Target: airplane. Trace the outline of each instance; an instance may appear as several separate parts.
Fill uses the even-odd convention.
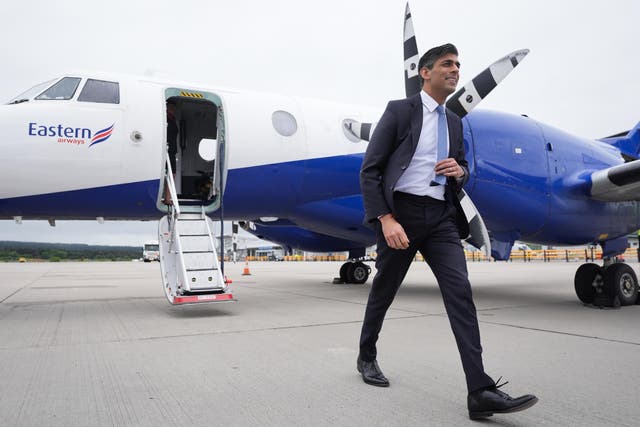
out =
[[[356,106],[311,99],[113,73],[80,71],[68,73],[29,89],[0,107],[0,155],[5,159],[0,194],[0,218],[20,222],[24,219],[64,220],[158,220],[163,290],[171,305],[234,300],[213,245],[212,218],[240,221],[244,228],[259,237],[292,248],[316,252],[349,251],[349,261],[340,267],[340,278],[347,283],[365,283],[371,270],[364,262],[365,250],[376,241],[372,230],[362,224],[363,207],[359,184],[359,171],[363,155],[383,108]],[[450,98],[446,105],[462,117],[470,178],[460,196],[473,232],[467,240],[499,260],[507,260],[515,240],[548,245],[600,244],[603,250],[603,266],[588,262],[578,267],[573,284],[581,302],[629,305],[638,302],[638,282],[634,270],[616,257],[626,249],[626,235],[640,227],[640,127],[599,140],[581,139],[522,115],[474,109],[522,59],[528,51],[516,51],[495,62]],[[404,15],[405,95],[417,93],[417,46],[408,5]],[[176,168],[173,172],[167,149],[167,102],[174,105],[179,137]],[[172,203],[167,205],[165,186]]]

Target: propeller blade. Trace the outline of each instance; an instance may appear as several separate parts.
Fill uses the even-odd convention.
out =
[[[515,51],[496,61],[489,67],[476,76],[472,81],[468,83],[454,94],[446,103],[447,107],[453,111],[462,118],[471,111],[516,67],[529,52],[528,48]]]
[[[479,249],[482,250],[487,257],[491,257],[491,244],[487,228],[480,214],[471,199],[463,189],[457,194],[469,226],[469,235],[465,240],[466,242]]]
[[[344,130],[349,133],[354,137],[361,140],[369,141],[375,127],[377,123],[361,123],[354,120],[348,119],[343,122]]]
[[[416,39],[412,21],[409,3],[407,2],[405,11],[403,36],[404,44],[404,70],[405,92],[407,97],[417,94],[420,90],[420,77],[418,71],[419,57]]]

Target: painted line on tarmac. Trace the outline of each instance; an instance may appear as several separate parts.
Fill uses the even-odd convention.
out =
[[[567,332],[564,332],[540,328],[530,327],[505,323],[486,321],[480,321],[479,319],[479,323],[491,324],[492,325],[503,326],[534,331],[543,332],[567,336],[592,339],[601,341],[614,343],[627,344],[636,346],[640,346],[640,343],[637,342],[605,338],[601,337]]]

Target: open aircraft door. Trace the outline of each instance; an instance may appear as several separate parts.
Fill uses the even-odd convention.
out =
[[[227,156],[226,131],[223,101],[217,94],[194,90],[168,87],[165,91],[166,113],[165,139],[168,149],[163,152],[164,167],[171,165],[174,179],[175,189],[182,212],[201,212],[202,208],[208,214],[218,209],[220,205],[224,188],[227,170],[226,160]],[[167,193],[165,187],[170,180],[165,180],[158,202],[159,209],[168,210],[162,202]]]
[[[165,94],[167,148],[163,153],[165,173],[158,200],[158,207],[168,213],[159,222],[159,238],[161,269],[165,294],[171,304],[232,301],[233,297],[227,290],[227,284],[220,266],[216,250],[213,221],[207,216],[221,207],[227,170],[226,161],[227,155],[224,108],[222,99],[217,94],[184,88],[167,88]]]

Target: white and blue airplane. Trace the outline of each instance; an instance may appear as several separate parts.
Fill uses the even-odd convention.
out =
[[[371,269],[362,262],[366,248],[376,242],[373,232],[362,224],[363,207],[359,184],[359,171],[366,145],[383,108],[373,108],[279,95],[101,72],[71,72],[34,87],[0,107],[0,155],[4,161],[0,191],[0,219],[89,220],[160,220],[159,231],[163,285],[168,300],[174,304],[233,300],[214,251],[211,217],[242,221],[247,231],[290,248],[314,251],[348,251],[350,259],[339,271],[343,282],[364,283]],[[628,305],[638,301],[638,281],[632,268],[615,258],[626,249],[626,235],[640,227],[640,128],[599,140],[581,139],[521,115],[473,109],[522,59],[528,51],[517,51],[497,61],[450,98],[447,105],[462,117],[470,178],[461,197],[473,231],[468,241],[500,260],[508,259],[514,240],[550,245],[601,244],[604,264],[586,263],[577,269],[574,285],[579,299],[587,304],[602,296]],[[419,91],[416,63],[419,57],[408,6],[405,16],[405,80],[407,96]],[[179,132],[176,170],[172,171],[167,150],[167,101],[175,105],[175,117]],[[165,190],[171,194],[172,206],[164,204]]]

